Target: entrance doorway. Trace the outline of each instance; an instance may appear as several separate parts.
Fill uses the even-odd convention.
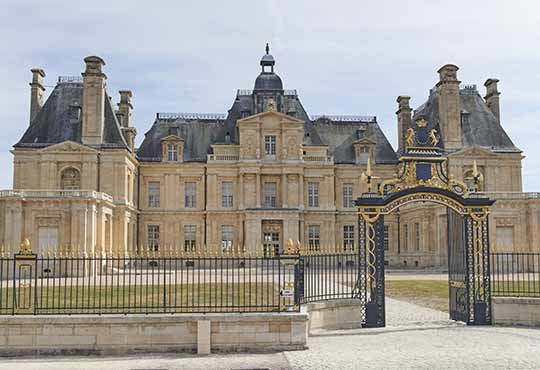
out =
[[[264,256],[278,255],[280,252],[281,239],[282,223],[281,221],[263,221],[262,228],[262,238],[263,250]]]

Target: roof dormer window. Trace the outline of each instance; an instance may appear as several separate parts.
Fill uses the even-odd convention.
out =
[[[178,145],[175,143],[168,143],[167,146],[167,161],[178,161]]]

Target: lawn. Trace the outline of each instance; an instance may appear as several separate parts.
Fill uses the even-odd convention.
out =
[[[448,312],[449,289],[447,280],[386,280],[385,285],[385,291],[387,296],[437,310]]]
[[[191,312],[256,312],[277,311],[279,307],[284,310],[291,299],[279,296],[279,292],[276,284],[266,283],[244,283],[228,284],[202,283],[200,284],[181,284],[162,286],[147,286],[143,285],[96,287],[91,286],[81,287],[60,286],[52,287],[38,287],[36,294],[39,308],[38,312],[42,314],[51,313],[114,313]],[[13,299],[13,288],[0,290],[0,313],[10,313]],[[24,301],[25,293],[33,295],[35,291],[23,288],[20,292],[22,301]]]
[[[417,304],[426,307],[448,312],[449,288],[447,280],[386,280],[385,285],[385,289],[387,296]],[[493,296],[534,297],[540,297],[540,280],[532,281],[491,281],[491,289]]]

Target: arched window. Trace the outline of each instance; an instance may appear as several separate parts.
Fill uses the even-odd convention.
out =
[[[62,189],[67,190],[79,190],[80,188],[80,173],[77,169],[73,168],[67,168],[62,172],[61,181],[61,185]]]

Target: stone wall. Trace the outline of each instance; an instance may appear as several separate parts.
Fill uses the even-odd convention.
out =
[[[322,329],[332,330],[360,328],[361,326],[361,320],[360,301],[357,299],[352,299],[348,300],[335,300],[310,303],[302,306],[302,311],[309,314],[309,329],[310,335],[313,330]]]
[[[91,316],[14,316],[0,317],[0,356],[10,356],[21,354],[118,354],[150,352],[193,352],[208,353],[210,348],[214,351],[264,351],[305,349],[307,342],[307,333],[308,315],[301,313],[261,313],[257,314],[205,314],[155,315],[141,315],[119,316],[113,315]],[[205,332],[204,328],[210,329]]]
[[[494,297],[492,301],[493,324],[510,325],[540,326],[540,298],[508,297]]]

